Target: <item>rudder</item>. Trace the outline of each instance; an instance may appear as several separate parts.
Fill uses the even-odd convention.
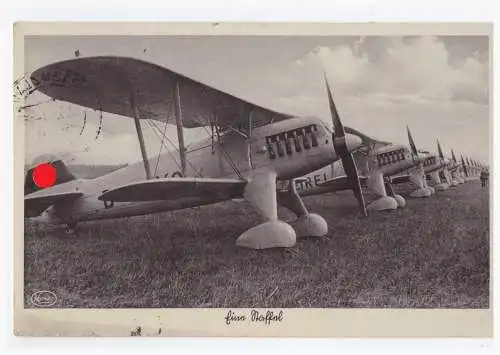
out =
[[[62,160],[58,159],[58,160],[49,161],[45,162],[51,164],[55,168],[56,172],[56,178],[55,182],[53,186],[61,184],[70,181],[77,179],[74,176],[67,167]],[[28,170],[25,177],[24,192],[25,195],[38,191],[42,189],[35,184],[33,176],[33,172],[37,165],[33,167]]]

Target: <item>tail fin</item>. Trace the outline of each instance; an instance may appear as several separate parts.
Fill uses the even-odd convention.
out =
[[[54,186],[70,181],[75,180],[75,176],[71,173],[65,164],[60,160],[47,161],[54,167],[56,171],[56,180]],[[35,192],[42,189],[35,184],[33,176],[33,172],[36,166],[34,166],[28,170],[25,177],[24,192],[25,195]]]

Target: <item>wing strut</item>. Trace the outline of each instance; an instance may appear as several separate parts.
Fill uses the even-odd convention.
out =
[[[254,167],[251,152],[251,138],[253,130],[253,117],[254,119],[253,112],[253,108],[249,113],[249,124],[248,128],[247,151],[247,155],[248,165],[252,170]]]
[[[140,146],[142,156],[147,179],[151,179],[151,173],[149,163],[145,146],[144,139],[140,122],[140,116],[139,118],[140,113],[135,101],[134,93],[131,91],[130,100],[133,109],[134,115],[134,120]]]
[[[174,106],[175,104],[175,114],[177,130],[179,150],[181,162],[181,167],[183,177],[186,175],[186,154],[185,149],[183,132],[182,117],[181,103],[180,92],[180,82],[176,80],[174,93],[175,97]]]

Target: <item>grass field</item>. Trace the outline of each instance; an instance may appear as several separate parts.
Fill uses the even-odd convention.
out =
[[[406,208],[362,217],[352,195],[348,192],[311,197],[304,200],[308,207],[323,216],[329,224],[329,233],[326,237],[300,239],[293,249],[248,250],[235,246],[235,240],[242,232],[259,222],[259,218],[249,206],[232,201],[212,206],[147,216],[82,224],[76,235],[66,235],[63,228],[43,229],[25,222],[25,306],[31,308],[30,294],[40,290],[49,290],[57,294],[58,300],[54,307],[84,308],[155,307],[344,307],[488,308],[489,303],[489,214],[488,191],[481,188],[479,181],[472,181],[427,199],[409,199]],[[280,209],[280,216],[288,220],[292,215]]]

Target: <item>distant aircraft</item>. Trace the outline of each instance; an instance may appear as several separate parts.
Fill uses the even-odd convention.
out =
[[[480,174],[483,169],[472,159],[470,157],[466,157],[465,160],[464,164],[466,168],[467,172],[466,182],[467,181],[476,180],[478,179]]]
[[[359,178],[362,184],[379,197],[375,202],[368,205],[368,210],[388,210],[406,206],[406,202],[404,198],[394,192],[393,185],[402,183],[411,182],[418,187],[409,195],[413,197],[425,197],[432,196],[436,191],[444,191],[457,182],[452,180],[450,169],[453,173],[459,166],[455,163],[445,158],[439,140],[437,140],[438,155],[418,150],[408,127],[407,132],[411,151],[406,147],[373,139],[349,127],[345,127],[345,131],[360,137],[363,142],[362,147],[353,153],[359,172]],[[345,180],[343,169],[338,161],[295,180],[296,189],[302,197],[351,189]],[[433,186],[427,183],[428,178]]]
[[[415,164],[410,168],[402,173],[388,178],[389,182],[388,188],[392,191],[392,184],[404,183],[409,181],[416,185],[417,189],[410,193],[410,197],[427,197],[432,196],[435,192],[435,188],[428,185],[427,182],[426,176],[432,172],[441,168],[441,163],[436,156],[427,152],[418,151],[408,126],[407,131],[408,138]]]
[[[452,186],[456,186],[464,183],[464,179],[462,177],[462,167],[460,163],[456,160],[455,154],[453,150],[451,150],[452,162],[452,166],[448,169],[451,173],[452,177]]]
[[[341,159],[346,173],[342,181],[346,188],[353,190],[360,204],[362,212],[366,214],[359,178],[352,154],[362,143],[359,137],[345,132],[336,108],[326,76],[325,81],[333,124],[334,132],[318,117],[297,117],[267,109],[218,90],[157,65],[133,58],[107,56],[103,57],[80,57],[47,65],[32,73],[31,80],[36,89],[56,100],[65,101],[85,107],[134,119],[143,161],[90,180],[76,179],[60,160],[44,162],[57,173],[52,186],[42,187],[36,181],[42,165],[33,166],[25,176],[25,217],[56,224],[66,224],[70,230],[76,227],[77,222],[140,215],[210,204],[230,199],[242,198],[249,202],[266,222],[247,230],[237,238],[237,245],[257,249],[294,246],[297,236],[324,236],[328,230],[326,222],[322,217],[307,210],[295,188],[294,179]],[[141,125],[143,119],[177,124],[179,151],[169,151],[152,158],[147,157]],[[185,146],[182,128],[205,127],[211,133],[209,138],[196,144],[188,150]],[[295,213],[297,217],[292,226],[278,219],[277,209],[279,203]],[[396,152],[389,152],[411,161],[409,153],[402,148]],[[289,189],[276,189],[282,181],[289,181]],[[382,183],[379,178],[376,187]]]
[[[436,164],[426,172],[429,176],[431,182],[434,189],[438,191],[442,191],[446,190],[450,187],[451,179],[450,174],[448,170],[448,166],[450,165],[450,161],[444,157],[444,155],[439,141],[437,138],[437,144],[438,154],[436,158]]]
[[[453,150],[451,150],[451,154],[452,158],[449,162],[447,169],[449,175],[450,185],[454,187],[467,181],[478,179],[479,175],[481,171],[481,165],[475,161],[467,159],[469,158],[464,159],[462,155],[460,161],[458,161]]]
[[[361,148],[354,152],[356,164],[359,171],[359,179],[369,190],[379,198],[366,207],[370,211],[390,210],[405,206],[406,202],[402,196],[395,193],[391,184],[395,184],[412,181],[418,188],[409,195],[412,197],[426,197],[434,194],[434,189],[427,185],[424,174],[442,168],[443,164],[430,154],[423,155],[418,152],[408,127],[407,132],[411,150],[404,146],[376,140],[352,128],[345,127],[345,131],[361,138],[363,143]],[[343,175],[341,167],[335,168],[336,164],[332,164],[295,180],[297,190],[301,196],[307,196],[344,190],[349,189],[344,177],[337,175]],[[340,168],[340,172],[334,171]]]

